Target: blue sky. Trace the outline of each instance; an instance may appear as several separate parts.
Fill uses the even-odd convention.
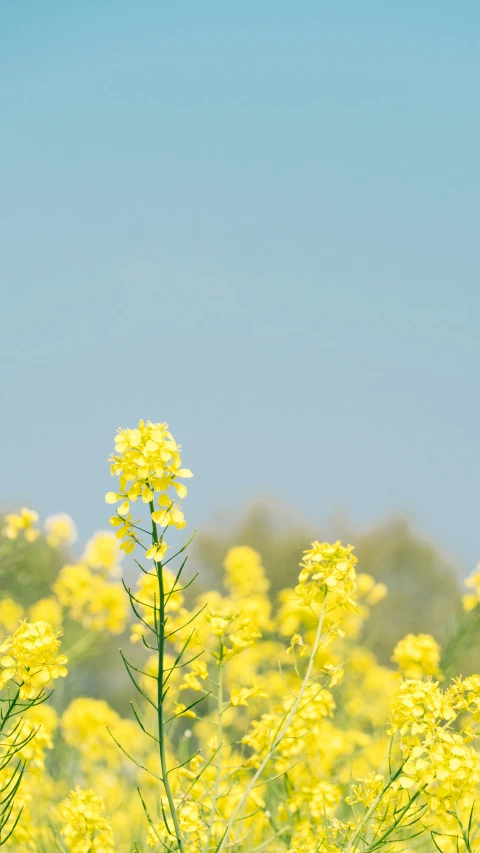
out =
[[[109,517],[102,497],[110,486],[106,461],[117,425],[132,425],[141,417],[168,421],[196,475],[185,509],[192,523],[205,526],[219,508],[236,510],[258,496],[274,496],[315,522],[343,508],[360,527],[402,511],[469,570],[479,558],[479,278],[478,274],[480,11],[478,3],[286,2],[130,2],[36,3],[25,0],[0,10],[1,201],[0,216],[2,406],[0,472],[3,506],[32,505],[43,514],[67,510],[77,521],[83,539]]]

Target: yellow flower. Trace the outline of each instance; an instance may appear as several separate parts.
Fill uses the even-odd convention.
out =
[[[248,700],[251,698],[256,696],[265,698],[269,697],[260,684],[256,684],[249,688],[244,687],[232,690],[230,696],[230,703],[233,707],[242,706],[248,707],[249,703]]]
[[[114,843],[112,830],[104,815],[105,809],[103,799],[95,794],[92,790],[83,790],[78,787],[60,804],[60,817],[63,825],[61,831],[66,845],[70,853],[114,853]]]
[[[61,546],[67,546],[73,544],[77,538],[77,533],[75,525],[71,517],[66,514],[62,513],[47,518],[45,522],[46,540],[49,545],[54,548]]]
[[[13,632],[18,625],[18,624],[24,616],[24,608],[19,604],[10,598],[5,598],[0,603],[0,624],[7,632]]]
[[[132,517],[130,513],[129,513],[124,517],[117,515],[110,517],[110,525],[116,529],[115,537],[122,541],[119,547],[127,555],[133,552],[137,538]]]
[[[161,542],[154,544],[146,551],[145,556],[147,559],[151,559],[158,563],[162,561],[168,549],[167,545],[163,540]]]
[[[18,744],[23,744],[18,753],[19,757],[26,761],[29,773],[43,774],[45,767],[45,751],[53,749],[53,734],[58,722],[57,714],[54,709],[43,703],[29,708],[27,713],[21,722],[19,730],[6,738],[5,742],[18,748]]]
[[[420,679],[424,676],[439,676],[440,647],[432,636],[425,634],[407,634],[395,647],[392,659],[398,665],[402,675],[410,679]]]
[[[59,602],[56,598],[51,597],[47,598],[41,599],[29,608],[28,614],[30,622],[45,621],[49,623],[55,628],[59,628],[62,623],[62,608]]]
[[[9,514],[5,516],[5,523],[4,533],[5,537],[11,540],[17,539],[22,530],[25,538],[28,542],[33,542],[39,535],[39,530],[32,526],[38,522],[38,512],[22,507],[19,514]]]
[[[379,795],[385,784],[385,780],[383,775],[375,772],[370,772],[366,777],[358,779],[356,784],[352,784],[351,789],[351,793],[346,799],[347,804],[353,805],[359,803],[368,808],[372,805]]]
[[[113,635],[123,633],[126,625],[128,612],[128,604],[123,587],[118,583],[107,583],[101,578],[96,578],[88,610],[85,614],[83,622],[88,627],[95,631],[109,630]]]
[[[203,690],[202,684],[198,679],[205,680],[208,678],[208,669],[206,663],[198,658],[193,663],[190,671],[184,676],[183,683],[179,686],[179,690],[190,689],[197,691]]]
[[[178,814],[180,830],[187,841],[187,850],[192,853],[195,851],[200,851],[207,839],[207,823],[202,817],[200,804],[192,801],[182,801],[176,798],[175,805]],[[171,838],[163,821],[149,828],[147,839],[147,844],[153,848],[160,844],[159,839],[162,841],[162,849],[164,849],[165,841],[168,837]],[[169,823],[171,823],[170,812],[170,808],[167,800],[165,797],[162,801],[162,811],[166,816]],[[171,849],[169,844],[167,849]]]
[[[93,569],[102,571],[108,575],[116,576],[120,574],[121,551],[117,539],[114,534],[107,531],[99,531],[87,542],[82,560]]]
[[[287,654],[293,654],[296,646],[297,648],[298,646],[300,658],[307,652],[302,636],[299,633],[295,633],[291,639],[290,645],[287,650]]]
[[[402,774],[397,782],[400,788],[408,790],[415,786],[425,790],[430,810],[437,813],[454,808],[460,797],[474,796],[475,790],[480,781],[480,757],[475,749],[465,744],[460,734],[440,728],[430,738],[407,752],[407,758],[402,768]]]
[[[60,644],[59,638],[60,632],[54,631],[51,625],[44,621],[28,623],[25,619],[17,629],[0,647],[0,653],[7,653],[0,660],[3,670],[0,674],[0,683],[2,687],[9,681],[13,679],[20,685],[20,698],[34,698],[53,680],[59,677],[64,677],[67,673],[65,665],[67,658],[63,655],[57,655]]]
[[[106,501],[110,504],[119,503],[117,514],[110,519],[110,523],[117,528],[117,537],[126,540],[123,544],[124,550],[129,554],[133,549],[136,538],[136,534],[130,512],[130,504],[140,499],[143,503],[153,503],[155,493],[159,494],[159,505],[163,508],[152,513],[153,520],[162,527],[173,526],[182,530],[186,522],[175,498],[182,500],[187,492],[186,486],[177,480],[193,476],[190,470],[181,467],[181,446],[177,444],[165,423],[154,423],[141,421],[136,429],[120,429],[115,439],[115,452],[110,456],[111,474],[119,476],[119,491],[106,493]],[[169,490],[176,492],[175,496],[170,495]]]
[[[61,720],[62,731],[66,743],[78,749],[82,757],[82,764],[87,772],[94,772],[100,763],[116,770],[125,762],[125,756],[112,738],[112,734],[128,753],[136,750],[141,739],[141,734],[134,721],[124,719],[104,701],[83,697],[79,697],[71,702],[63,714]]]
[[[226,585],[235,598],[243,598],[253,595],[261,595],[267,593],[271,583],[265,578],[265,572],[259,554],[248,546],[238,546],[232,548],[228,551],[224,561],[224,567],[226,575]]]
[[[174,710],[174,714],[178,716],[182,716],[192,718],[196,718],[196,713],[192,708],[188,708],[184,703],[176,702]]]
[[[205,617],[209,624],[211,633],[215,636],[219,637],[223,637],[223,636],[234,619],[238,616],[238,612],[236,612],[231,609],[216,610],[212,608],[208,608]]]
[[[152,520],[161,527],[173,526],[180,530],[186,526],[186,522],[183,513],[180,509],[179,505],[171,501],[167,495],[161,494],[158,499],[158,504],[164,508],[151,514]]]
[[[352,554],[353,546],[349,545],[344,547],[339,540],[334,544],[315,542],[304,553],[303,559],[300,564],[301,570],[299,577],[300,587],[307,585],[311,588],[306,593],[316,601],[320,595],[324,596],[328,594],[336,603],[346,609],[355,609],[356,578],[355,565],[358,559]]]
[[[128,613],[127,600],[121,584],[117,582],[111,582],[100,575],[95,573],[85,564],[80,563],[76,565],[67,564],[61,570],[53,588],[60,602],[70,610],[70,614],[73,619],[80,622],[86,627],[98,631],[107,629],[116,634],[121,633],[125,627]]]
[[[453,705],[452,696],[447,692],[442,691],[438,681],[429,680],[423,681],[410,679],[401,681],[397,691],[392,701],[391,718],[391,732],[398,731],[404,736],[414,736],[423,735],[434,730],[445,721],[453,720],[456,715]]]

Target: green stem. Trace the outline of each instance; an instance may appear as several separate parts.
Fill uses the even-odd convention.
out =
[[[344,853],[350,853],[350,851],[355,850],[361,834],[380,803],[392,784],[398,777],[401,773],[403,768],[403,762],[396,772],[393,777],[391,777],[381,790],[364,815],[361,821],[357,827],[352,837],[346,847]]]
[[[264,770],[283,738],[296,714],[305,691],[310,681],[315,658],[321,641],[325,614],[326,597],[324,597],[321,614],[320,613],[314,644],[305,675],[298,694],[290,710],[283,723],[277,731],[274,741],[263,761],[250,781],[237,805],[233,811],[228,822],[221,842],[217,849],[217,853],[222,853],[228,841],[228,837],[239,813],[247,801],[248,797],[260,778]]]
[[[158,649],[157,705],[158,740],[159,746],[159,753],[163,783],[170,809],[180,853],[185,853],[184,845],[180,828],[177,811],[169,781],[165,750],[165,730],[163,713],[164,661],[165,631],[165,602],[163,573],[161,562],[155,562],[159,592],[157,633]],[[156,545],[159,541],[158,537],[157,526],[152,517],[152,543]],[[151,516],[155,510],[153,499],[149,504]]]
[[[464,842],[467,849],[468,853],[472,853],[472,850],[470,842],[469,833],[465,829],[458,810],[458,806],[456,804],[455,809],[455,815],[461,830]]]
[[[5,715],[2,719],[0,725],[0,732],[3,732],[4,728],[16,705],[20,694],[20,689],[18,689],[15,694],[12,700],[9,701],[8,709]]]
[[[217,748],[216,771],[214,787],[214,791],[207,838],[203,849],[203,853],[207,853],[209,846],[212,833],[214,820],[216,815],[221,779],[222,757],[223,719],[223,655],[224,649],[222,641],[220,639],[219,668],[219,673],[217,689]]]

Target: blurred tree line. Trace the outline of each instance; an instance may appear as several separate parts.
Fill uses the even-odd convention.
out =
[[[355,545],[355,553],[358,559],[358,571],[368,573],[388,587],[388,596],[373,608],[362,642],[374,652],[381,663],[388,665],[396,643],[408,633],[431,633],[448,654],[447,668],[458,666],[464,675],[480,668],[480,615],[475,612],[463,616],[461,604],[463,580],[458,567],[442,553],[441,549],[423,539],[404,518],[395,518],[379,524],[367,532],[355,533],[344,519],[312,528],[304,522],[292,520],[291,514],[273,510],[265,505],[251,506],[238,521],[226,527],[224,523],[209,531],[199,533],[196,542],[196,554],[203,576],[207,576],[211,584],[219,583],[224,555],[233,544],[249,545],[261,554],[274,594],[283,588],[295,586],[298,573],[298,565],[302,552],[314,539],[331,541],[338,538]]]
[[[464,674],[480,670],[480,612],[480,606],[464,617],[461,606],[462,578],[457,567],[432,544],[427,542],[413,530],[405,519],[393,519],[363,533],[354,533],[346,522],[320,525],[314,530],[307,524],[266,505],[252,506],[232,524],[222,523],[198,534],[190,549],[192,567],[200,573],[193,587],[195,594],[212,587],[221,588],[224,556],[232,545],[249,545],[259,552],[271,583],[273,602],[279,589],[296,586],[301,553],[314,539],[329,540],[340,538],[353,544],[359,561],[358,570],[372,574],[376,581],[386,583],[389,595],[373,608],[362,642],[374,652],[381,663],[388,665],[396,643],[408,633],[431,633],[444,649],[444,673]],[[123,670],[118,650],[119,646],[131,653],[128,632],[123,636],[113,636],[107,632],[100,634],[86,655],[75,663],[75,678],[64,681],[62,704],[77,694],[105,698],[120,711],[126,710],[130,693],[129,681]],[[63,563],[75,561],[72,557],[48,546],[41,535],[34,543],[19,543],[1,563],[0,582],[0,599],[12,598],[27,608],[38,600],[51,595],[51,587]],[[69,635],[80,640],[84,630],[77,622],[69,625]],[[138,574],[137,567],[126,565],[125,573],[130,583]]]

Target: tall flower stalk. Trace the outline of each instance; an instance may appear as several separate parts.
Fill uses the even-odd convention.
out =
[[[153,561],[153,571],[138,563],[148,580],[152,600],[148,603],[139,599],[127,588],[133,611],[153,637],[153,645],[142,636],[143,644],[157,656],[156,689],[155,701],[149,697],[132,672],[146,675],[122,655],[127,670],[137,690],[154,708],[156,715],[156,732],[149,735],[157,742],[160,768],[159,778],[166,800],[167,808],[161,803],[164,826],[169,837],[174,837],[181,853],[186,853],[178,807],[169,776],[176,768],[167,767],[167,725],[180,715],[181,710],[168,719],[165,715],[165,701],[169,689],[168,682],[174,669],[183,665],[182,659],[189,644],[188,638],[171,667],[165,667],[165,646],[167,638],[168,605],[172,598],[181,591],[180,580],[186,559],[181,565],[173,581],[167,589],[163,560],[169,547],[165,540],[165,532],[170,526],[180,530],[186,525],[179,503],[186,495],[188,488],[179,480],[193,476],[190,471],[181,467],[180,447],[175,441],[165,424],[140,421],[138,428],[120,430],[115,440],[116,444],[115,452],[111,457],[111,473],[119,476],[119,491],[106,494],[107,503],[121,502],[111,522],[122,542],[120,548],[130,554],[137,545],[144,549],[146,559]],[[131,505],[139,500],[148,506],[150,530],[143,529],[141,519],[132,520]],[[158,828],[150,816],[141,792],[139,792],[151,830],[160,839]],[[135,715],[144,732],[149,733],[135,710]],[[142,539],[141,533],[147,533],[150,538],[146,546]],[[186,625],[176,627],[173,633],[181,631]],[[143,616],[138,612],[142,608],[148,612]],[[175,556],[185,551],[186,544]]]

